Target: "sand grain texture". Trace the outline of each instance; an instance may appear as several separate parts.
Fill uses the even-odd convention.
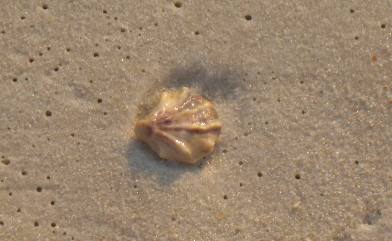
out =
[[[308,1],[258,0],[240,1],[169,1],[119,1],[2,0],[0,13],[0,240],[214,240],[218,241],[243,240],[373,241],[388,240],[392,237],[392,78],[392,2],[388,0],[372,1],[340,1],[336,0]],[[190,167],[161,161],[145,146],[133,140],[132,131],[139,104],[157,90],[179,86],[197,88],[216,103],[218,112],[224,126],[218,148],[201,166]]]

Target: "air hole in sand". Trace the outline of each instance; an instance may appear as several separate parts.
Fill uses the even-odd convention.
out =
[[[4,165],[9,165],[10,164],[10,160],[6,159],[5,159],[1,161]]]
[[[245,19],[248,21],[252,20],[252,16],[248,14],[249,15],[245,15]]]

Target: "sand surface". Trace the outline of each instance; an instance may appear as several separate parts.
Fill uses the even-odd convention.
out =
[[[392,241],[392,1],[284,0],[211,1],[123,0],[110,1],[98,0],[1,0],[0,14],[0,241],[66,240],[97,241],[103,240],[172,241],[287,241]],[[220,143],[213,155],[198,166],[186,166],[162,161],[144,145],[134,141],[133,126],[139,104],[148,100],[162,88],[189,86],[200,90],[215,103],[224,125]]]

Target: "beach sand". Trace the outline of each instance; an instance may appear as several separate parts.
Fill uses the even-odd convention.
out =
[[[192,1],[125,0],[105,1],[18,0],[1,2],[0,16],[0,240],[100,240],[229,241],[233,240],[370,241],[392,240],[392,28],[391,1],[350,1],[324,0],[315,2],[302,0]],[[148,102],[163,89],[183,86],[197,89],[214,102],[224,126],[219,144],[214,153],[199,165],[189,166],[160,160],[149,148],[134,139],[133,128],[139,105]]]

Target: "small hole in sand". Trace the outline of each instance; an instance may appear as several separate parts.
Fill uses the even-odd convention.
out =
[[[9,165],[10,164],[10,160],[6,159],[5,159],[1,161],[4,165]]]
[[[181,8],[182,7],[182,3],[178,1],[174,3],[174,6],[177,8]]]
[[[245,19],[248,21],[252,20],[252,16],[248,14],[249,15],[245,15]]]

